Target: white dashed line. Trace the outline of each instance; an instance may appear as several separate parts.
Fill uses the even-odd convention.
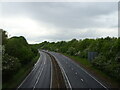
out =
[[[87,72],[84,68],[80,67],[78,64],[71,60],[73,64],[77,66],[78,68],[82,68],[80,69],[85,72],[87,74],[97,82],[106,89],[108,90],[106,86],[105,86],[93,76]]]
[[[34,90],[37,84],[42,73],[44,67],[43,67],[40,73],[34,86],[33,89]]]
[[[58,63],[60,67],[64,78],[66,83],[68,83],[68,84],[67,86],[66,84],[67,88],[71,88],[69,89],[72,90],[72,87],[68,78],[68,76],[67,76],[65,71],[60,63],[57,58],[53,55]]]
[[[80,80],[83,82],[83,79]]]
[[[44,60],[44,64],[45,66],[45,62]]]
[[[74,73],[77,74],[77,73],[78,72]]]
[[[22,82],[18,87],[17,90],[20,88],[27,79],[36,68],[36,66],[38,63],[40,59],[41,55],[40,56],[38,60],[32,70]]]
[[[37,78],[37,80],[33,88],[33,90],[35,89],[36,85],[37,85],[40,78],[42,74],[43,70],[45,67],[46,60],[46,56],[45,55],[44,65],[40,66],[43,68],[39,71],[39,74]]]

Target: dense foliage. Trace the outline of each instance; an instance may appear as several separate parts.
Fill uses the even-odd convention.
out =
[[[22,65],[23,63],[23,65],[28,63],[31,61],[29,60],[33,60],[31,59],[35,56],[34,55],[31,48],[30,47],[24,37],[20,36],[21,37],[13,37],[9,39],[8,40],[7,44],[5,45],[6,49],[6,51],[5,52],[12,56],[17,57],[20,61]]]
[[[31,62],[31,61],[37,54],[37,48],[53,51],[57,52],[64,53],[68,54],[72,56],[77,56],[81,58],[85,58],[88,59],[88,52],[96,52],[98,53],[97,57],[93,60],[92,59],[91,63],[93,66],[93,67],[97,68],[112,77],[118,80],[120,80],[120,38],[112,38],[108,37],[104,38],[90,39],[79,40],[73,39],[70,41],[61,41],[54,43],[56,42],[49,42],[45,41],[39,44],[33,45],[29,45],[26,40],[23,36],[17,37],[8,38],[6,31],[5,31],[1,29],[0,30],[2,33],[2,59],[3,57],[2,64],[2,69],[3,79],[3,83],[6,82],[13,77],[13,75],[19,71],[20,67],[23,67]]]
[[[64,53],[66,53],[73,56],[78,56],[82,58],[86,58],[87,60],[88,56],[88,52],[97,52],[98,54],[98,56],[93,60],[91,62],[93,66],[94,67],[95,67],[101,70],[110,76],[116,78],[114,79],[120,80],[120,38],[113,38],[108,37],[104,38],[90,39],[78,40],[74,39],[72,40],[67,42],[63,41],[58,42],[54,43],[56,42],[51,42],[51,43],[46,41],[40,44],[40,48],[43,49]]]
[[[23,36],[18,37],[14,37],[8,38],[6,31],[5,31],[1,29],[0,30],[2,33],[2,70],[3,78],[2,76],[3,80],[3,84],[9,80],[19,71],[21,67],[23,67],[31,62],[34,57],[37,56],[37,48],[35,48],[35,47],[28,44],[26,40]]]

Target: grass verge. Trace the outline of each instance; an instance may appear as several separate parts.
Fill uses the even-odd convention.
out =
[[[17,71],[19,72],[15,74],[12,79],[7,82],[8,83],[3,84],[3,89],[6,88],[17,88],[20,84],[30,72],[32,70],[33,66],[36,62],[40,56],[39,52],[36,57],[27,65],[23,67],[21,67],[19,71]]]
[[[113,78],[109,76],[104,72],[103,72],[100,70],[94,67],[87,59],[78,57],[79,56],[71,56],[67,54],[64,53],[64,55],[70,58],[76,62],[81,66],[86,69],[89,73],[93,75],[99,80],[103,83],[106,84],[104,85],[110,88],[120,88],[120,83]]]

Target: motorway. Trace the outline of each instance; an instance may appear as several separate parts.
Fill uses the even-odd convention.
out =
[[[61,54],[53,52],[47,52],[50,54],[54,57],[58,64],[61,70],[62,74],[64,78],[65,84],[67,88],[84,88],[95,89],[102,88],[102,90],[107,89],[106,87],[93,76],[86,71],[86,70],[79,66],[79,65],[69,58]],[[37,62],[33,68],[33,69],[29,74],[19,86],[18,89],[21,88],[32,88],[33,90],[37,88],[52,88],[51,85],[52,87],[51,83],[52,85],[52,79],[55,77],[52,77],[52,70],[55,70],[51,68],[53,67],[52,62],[50,57],[47,53],[40,51],[39,50],[40,56],[40,57]]]
[[[58,62],[60,66],[61,67],[62,67],[64,72],[65,72],[68,79],[69,84],[71,88],[91,88],[93,89],[98,88],[96,89],[101,88],[104,90],[105,89],[108,89],[94,77],[87,72],[86,70],[79,66],[79,65],[69,58],[61,54],[53,52],[50,52],[50,54],[54,56]]]
[[[32,89],[41,88],[50,88],[51,84],[51,63],[49,55],[43,52],[40,52],[39,50],[40,56],[40,57],[37,62],[33,68],[33,69],[25,79],[20,85],[18,88],[18,89],[25,88],[34,88]]]

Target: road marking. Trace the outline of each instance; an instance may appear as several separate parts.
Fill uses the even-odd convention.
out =
[[[39,74],[36,82],[33,88],[33,90],[34,90],[38,82],[40,77],[41,77],[43,70],[45,66],[45,65],[42,65],[42,70],[39,71]],[[45,64],[46,60],[46,56],[44,54],[45,58],[44,63]]]
[[[35,65],[37,65],[39,62],[41,56],[42,58],[42,56],[41,54],[38,60]]]
[[[60,63],[56,57],[57,56],[55,56],[52,54],[58,63],[58,64],[60,67],[64,78],[65,82],[67,82],[69,86],[69,87],[66,88],[70,88],[70,90],[72,90],[72,87],[68,78],[65,71]],[[66,81],[66,80],[67,80],[68,81]]]
[[[81,67],[76,63],[72,60],[64,55],[63,56],[69,60],[67,61],[69,61],[75,65],[76,66],[80,68],[87,74],[97,82],[103,87],[108,90],[106,86],[103,85],[103,84],[90,74],[84,69]]]
[[[42,72],[38,72],[40,73],[34,86],[33,89],[34,90],[38,82],[41,75],[43,71],[44,66],[41,71]]]
[[[33,72],[37,67],[37,65],[40,61],[40,57],[42,57],[42,56],[41,54],[38,60],[35,64],[32,70]]]
[[[30,75],[36,68],[35,66],[32,70],[22,82],[18,87],[17,90],[19,89],[26,80]],[[41,58],[39,58],[36,64],[37,64],[40,59]],[[40,56],[41,56],[41,55],[40,54]]]
[[[100,84],[102,86],[107,89],[108,88],[101,83],[94,77],[87,72],[86,70],[79,66],[79,65],[69,58],[68,58],[73,64],[80,68],[87,74]],[[65,55],[65,57],[66,57],[66,56]]]
[[[82,70],[90,76],[102,86],[107,89],[108,88],[101,83],[94,77],[91,75],[86,71],[85,72],[82,68]]]
[[[77,71],[75,74],[77,75]]]
[[[44,64],[45,66],[45,62],[44,60]]]
[[[50,56],[44,52],[42,52],[46,54],[43,56],[49,56],[51,64],[50,66],[51,70],[51,77],[50,86],[50,90],[51,90],[52,86],[52,64]],[[45,60],[44,63],[45,65]],[[45,59],[46,59],[46,58],[45,57]],[[45,66],[44,65],[44,67],[45,67]]]
[[[94,77],[90,74],[84,69],[81,67],[76,63],[71,60],[73,64],[80,68],[82,69],[80,70],[82,70],[91,77],[102,86],[107,89],[108,88],[101,83]]]
[[[45,58],[44,63],[45,66],[46,60],[46,54],[45,53],[43,54]]]
[[[80,80],[83,82],[83,79]]]

